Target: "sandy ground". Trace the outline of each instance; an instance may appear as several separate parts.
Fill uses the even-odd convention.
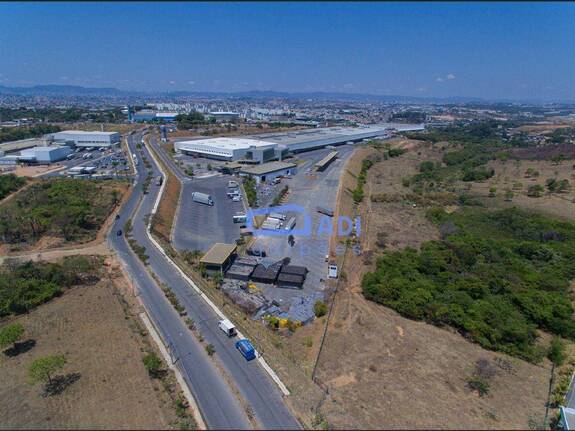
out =
[[[375,244],[379,231],[387,234],[387,250],[408,246],[417,247],[421,242],[438,237],[436,230],[424,217],[424,210],[403,199],[382,203],[372,203],[368,193],[404,194],[410,192],[401,185],[401,178],[414,173],[419,162],[439,156],[427,147],[415,147],[413,142],[397,144],[413,148],[406,155],[376,164],[369,172],[364,202],[357,210],[362,217],[363,226],[369,226],[362,234],[363,257],[348,252],[343,270],[346,278],[340,285],[318,366],[317,376],[322,386],[330,392],[320,411],[334,429],[351,428],[459,428],[463,429],[492,428],[527,428],[529,418],[541,418],[544,413],[550,373],[550,365],[537,366],[500,354],[484,350],[453,331],[406,319],[389,309],[365,300],[361,294],[360,282],[363,274],[372,266],[380,249]],[[487,359],[498,370],[491,382],[491,392],[483,398],[468,388],[467,382],[478,359]],[[347,211],[353,207],[350,194],[344,191],[355,184],[353,175],[348,174],[343,176],[340,209]],[[349,163],[348,170],[358,174],[363,157],[376,154],[376,150],[366,148],[358,151]],[[509,370],[497,366],[498,357],[512,364]],[[365,250],[375,253],[369,260],[366,256]]]
[[[2,384],[0,388],[0,428],[69,429],[167,429],[175,418],[168,396],[148,375],[141,361],[145,344],[141,327],[135,318],[125,313],[116,290],[110,283],[103,281],[94,286],[78,287],[25,315],[12,319],[25,325],[27,336],[38,342],[32,350],[15,358],[0,357],[0,368],[2,372]],[[29,383],[27,372],[29,366],[34,359],[49,354],[65,354],[68,362],[62,373],[81,372],[81,378],[60,395],[47,398],[40,397],[40,385]],[[116,271],[116,287],[125,286],[128,282]]]
[[[18,176],[37,177],[48,173],[57,171],[61,170],[65,168],[65,166],[57,163],[51,165],[31,166],[18,166],[14,169],[7,172],[8,173],[12,173]]]

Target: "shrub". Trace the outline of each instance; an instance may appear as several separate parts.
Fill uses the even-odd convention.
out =
[[[317,300],[314,305],[314,312],[316,317],[321,317],[327,314],[328,309],[326,304],[322,301],[321,300]]]
[[[542,185],[536,184],[535,185],[531,185],[528,189],[527,196],[532,197],[541,197],[544,191],[544,187]]]
[[[205,349],[208,355],[211,356],[215,353],[215,347],[211,344],[209,344],[205,346]]]

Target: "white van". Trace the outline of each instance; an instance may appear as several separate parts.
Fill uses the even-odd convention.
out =
[[[235,327],[229,320],[225,319],[224,320],[220,320],[218,323],[218,327],[229,337],[233,337],[233,336],[237,335],[237,331]]]

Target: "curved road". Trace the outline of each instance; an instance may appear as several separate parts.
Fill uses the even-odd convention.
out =
[[[132,195],[121,211],[121,215],[108,237],[110,245],[115,249],[139,287],[139,293],[154,323],[168,344],[174,360],[179,361],[183,374],[193,393],[208,427],[219,429],[232,429],[251,428],[245,411],[212,361],[217,360],[251,409],[259,426],[265,429],[299,429],[300,425],[287,408],[277,387],[257,361],[247,362],[235,348],[234,339],[230,339],[217,328],[218,316],[195,292],[154,245],[146,234],[145,220],[152,210],[160,189],[152,180],[148,194],[142,194],[142,188],[147,172],[136,146],[141,140],[141,134],[128,135],[128,145],[131,153],[136,155],[139,160],[137,179]],[[131,216],[133,223],[132,236],[140,245],[145,246],[150,270],[175,293],[207,343],[214,345],[216,352],[214,358],[209,358],[200,344],[186,327],[164,295],[160,288],[131,249],[124,237],[115,234]],[[151,165],[154,178],[161,174],[146,148],[142,148]]]

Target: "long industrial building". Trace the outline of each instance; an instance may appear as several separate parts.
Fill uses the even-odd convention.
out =
[[[425,125],[395,124],[390,123],[370,126],[318,128],[291,132],[277,133],[269,133],[239,137],[200,139],[188,141],[176,141],[174,147],[177,152],[210,158],[229,161],[248,160],[261,163],[281,158],[288,153],[296,153],[313,150],[329,146],[334,146],[358,142],[369,139],[386,137],[395,131],[423,130]]]
[[[115,132],[85,131],[72,130],[68,131],[64,131],[55,133],[51,136],[54,142],[58,144],[71,144],[80,147],[110,147],[116,144],[120,143],[120,133]]]

